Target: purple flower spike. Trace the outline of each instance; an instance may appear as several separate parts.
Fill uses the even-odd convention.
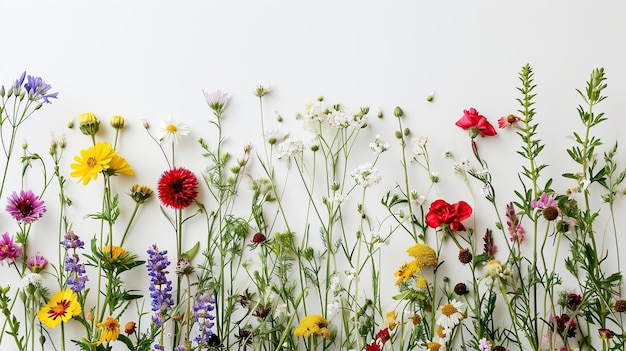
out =
[[[34,222],[43,216],[46,211],[46,208],[42,200],[30,190],[21,190],[19,195],[14,191],[8,199],[8,204],[6,208],[7,212],[9,212],[13,218],[19,222],[26,223],[30,223]]]
[[[170,273],[165,269],[171,264],[166,255],[168,250],[160,251],[154,243],[147,252],[149,255],[149,259],[146,265],[147,266],[148,274],[151,279],[149,289],[152,300],[152,309],[155,313],[152,320],[158,325],[161,326],[166,315],[169,310],[174,304],[171,292],[172,290],[172,282],[166,278],[166,274]]]

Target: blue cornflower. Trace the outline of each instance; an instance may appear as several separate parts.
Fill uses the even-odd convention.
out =
[[[27,78],[27,83],[23,85],[28,94],[30,100],[37,101],[43,99],[45,103],[52,103],[48,100],[51,98],[57,98],[58,92],[51,93],[47,93],[52,87],[44,81],[41,77],[35,77],[28,75]]]
[[[196,301],[193,307],[193,313],[194,321],[199,325],[199,333],[194,340],[200,345],[210,345],[213,333],[211,329],[214,325],[215,316],[209,313],[215,309],[215,300],[213,295],[210,291],[206,291],[196,297]]]
[[[149,255],[149,259],[146,266],[151,279],[149,289],[152,300],[152,309],[155,313],[153,319],[156,324],[161,326],[164,318],[167,312],[174,304],[171,293],[172,289],[172,282],[166,278],[166,274],[169,273],[166,269],[170,264],[170,262],[166,256],[168,250],[160,251],[154,243],[147,252]]]

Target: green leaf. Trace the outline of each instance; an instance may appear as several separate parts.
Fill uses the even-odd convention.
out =
[[[195,256],[197,253],[199,249],[199,242],[196,242],[196,243],[192,248],[181,254],[181,258],[186,258],[191,261]]]

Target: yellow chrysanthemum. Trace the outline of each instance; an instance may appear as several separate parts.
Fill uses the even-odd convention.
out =
[[[83,185],[87,185],[91,179],[97,179],[97,175],[101,172],[105,171],[110,167],[109,165],[116,153],[109,142],[99,142],[85,150],[80,150],[80,156],[75,156],[74,159],[77,163],[73,163],[69,166],[74,170],[69,174],[73,177],[78,177],[83,183]]]
[[[386,314],[386,320],[389,327],[389,330],[394,330],[397,325],[397,317],[396,312],[394,309]]]
[[[394,271],[394,276],[397,276],[398,278],[395,283],[397,285],[408,280],[412,278],[414,273],[418,272],[418,267],[416,259],[412,261],[407,263],[404,263],[395,273]]]
[[[435,250],[426,244],[422,244],[418,243],[409,248],[407,251],[410,256],[414,257],[418,267],[417,271],[419,271],[424,267],[436,268],[438,261],[437,256]]]
[[[118,321],[114,318],[109,316],[102,322],[97,324],[97,327],[102,329],[100,339],[96,345],[99,345],[106,341],[109,342],[117,340],[119,336],[120,330],[120,325]]]
[[[110,165],[106,172],[110,175],[124,174],[125,175],[133,175],[134,171],[128,163],[124,158],[116,154],[112,158],[108,165]]]
[[[51,298],[49,302],[44,305],[37,313],[39,320],[49,328],[53,328],[62,322],[67,322],[74,316],[78,315],[83,310],[78,302],[76,293],[70,289],[66,289],[58,292]]]
[[[309,315],[303,318],[298,327],[293,332],[294,336],[299,336],[308,337],[314,335],[319,335],[323,337],[328,340],[330,340],[330,331],[327,327],[329,322],[321,315],[313,314],[314,315]]]

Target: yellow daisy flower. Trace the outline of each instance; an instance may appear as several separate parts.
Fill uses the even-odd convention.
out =
[[[410,256],[414,257],[417,263],[418,271],[420,271],[424,267],[436,268],[438,261],[436,253],[434,249],[427,245],[418,243],[410,247],[407,251]]]
[[[321,315],[313,314],[314,315],[309,315],[303,318],[298,327],[293,332],[294,336],[299,336],[308,337],[312,335],[319,335],[323,337],[328,340],[331,338],[330,331],[327,327],[329,322]]]
[[[101,172],[105,171],[110,167],[109,165],[116,153],[110,142],[99,142],[85,150],[80,150],[80,156],[75,156],[74,159],[77,163],[73,163],[69,166],[74,170],[69,174],[73,177],[79,178],[79,182],[82,181],[83,185],[87,185],[91,179],[97,179],[97,175]]]
[[[133,175],[134,171],[124,158],[116,154],[112,158],[108,165],[107,173],[110,175],[124,174],[125,175]]]
[[[58,292],[51,298],[49,302],[44,305],[37,313],[39,320],[49,328],[53,328],[62,322],[68,322],[72,317],[81,313],[82,309],[78,302],[76,293],[70,289],[66,289]]]
[[[428,283],[427,279],[423,276],[420,275],[416,280],[416,284],[417,288],[424,289],[428,287]]]
[[[119,336],[120,330],[120,325],[118,321],[114,318],[112,316],[108,316],[103,322],[97,324],[97,327],[102,329],[100,339],[97,344],[98,345],[102,344],[105,341],[109,342],[117,340]]]

